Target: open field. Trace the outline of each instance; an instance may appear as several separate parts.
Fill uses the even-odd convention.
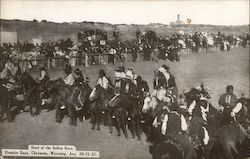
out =
[[[202,31],[217,34],[219,30],[227,35],[230,34],[240,34],[249,32],[249,25],[228,26],[214,25],[191,24],[185,25],[166,25],[158,23],[153,23],[146,25],[141,25],[131,24],[133,25],[119,24],[115,25],[107,23],[95,22],[83,22],[61,23],[47,22],[45,21],[41,22],[18,20],[8,20],[0,19],[0,25],[1,31],[6,32],[4,31],[11,32],[16,32],[18,36],[18,40],[21,42],[28,41],[32,43],[34,39],[40,39],[42,42],[49,41],[55,42],[61,39],[65,39],[69,38],[78,44],[77,33],[82,32],[91,29],[95,30],[96,29],[100,29],[106,32],[109,40],[113,38],[113,32],[115,28],[120,29],[121,39],[122,41],[131,40],[136,38],[136,34],[137,29],[142,30],[150,30],[155,31],[157,35],[163,37],[166,35],[177,33],[181,30],[186,33],[190,33]]]
[[[70,126],[68,118],[65,118],[62,124],[55,123],[55,111],[50,112],[42,112],[38,117],[31,117],[29,113],[23,113],[17,116],[15,122],[11,123],[4,122],[0,124],[0,148],[18,148],[27,149],[29,144],[59,145],[75,145],[77,150],[93,150],[100,151],[101,157],[109,159],[114,158],[125,158],[148,159],[152,156],[148,153],[149,144],[145,142],[145,137],[143,137],[142,142],[134,141],[120,137],[116,137],[116,132],[110,136],[108,134],[108,128],[102,126],[100,131],[91,131],[89,121],[79,122],[76,127]],[[225,88],[228,84],[232,84],[235,88],[235,94],[239,97],[243,93],[249,98],[249,49],[242,49],[234,49],[230,52],[210,51],[208,53],[183,55],[182,54],[180,63],[173,63],[169,61],[160,61],[159,63],[155,64],[151,62],[140,61],[135,63],[127,63],[126,66],[133,66],[136,72],[144,78],[149,83],[152,92],[153,72],[163,64],[169,65],[170,70],[175,77],[180,93],[194,86],[198,86],[203,81],[211,91],[210,93],[212,97],[211,101],[214,106],[216,106],[220,94],[225,93]],[[114,73],[113,65],[101,65],[99,66],[92,66],[87,68],[83,68],[90,79],[90,85],[93,87],[98,75],[98,70],[102,68],[106,70],[108,76],[113,77]],[[62,70],[55,71],[51,71],[49,75],[56,77],[63,76]],[[37,77],[37,73],[35,73],[33,77]]]

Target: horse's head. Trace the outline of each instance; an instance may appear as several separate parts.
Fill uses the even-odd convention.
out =
[[[159,104],[159,99],[158,101],[157,97],[153,96],[149,97],[151,96],[146,96],[146,99],[145,97],[142,109],[142,112],[145,113],[146,113],[150,110],[154,111],[155,109]]]
[[[151,101],[152,101],[150,97],[151,96],[146,96],[148,97],[145,97],[143,105],[142,112],[145,113],[151,108]]]
[[[90,94],[89,99],[91,101],[93,101],[97,99],[101,99],[104,95],[105,89],[99,85],[97,85],[92,91]]]

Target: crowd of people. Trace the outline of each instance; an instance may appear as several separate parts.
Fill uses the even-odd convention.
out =
[[[35,46],[28,43],[12,45],[5,45],[1,48],[6,56],[6,62],[0,76],[1,82],[0,89],[1,121],[7,116],[8,121],[14,121],[16,115],[21,112],[30,111],[32,116],[38,115],[42,109],[56,110],[56,122],[61,123],[65,116],[68,116],[71,124],[76,126],[78,117],[81,122],[85,118],[90,118],[92,126],[91,130],[100,130],[100,124],[108,125],[111,134],[113,125],[116,129],[119,137],[122,131],[127,138],[127,124],[134,139],[136,135],[141,141],[141,133],[145,133],[149,141],[153,143],[151,154],[156,158],[164,158],[165,155],[170,155],[183,154],[184,159],[191,159],[195,158],[199,155],[210,158],[212,154],[218,155],[223,154],[223,158],[233,159],[235,155],[231,150],[232,148],[238,151],[237,155],[247,156],[246,151],[250,144],[248,138],[247,130],[250,120],[250,113],[249,98],[244,97],[238,98],[234,94],[232,85],[227,86],[225,94],[221,95],[218,103],[220,110],[215,109],[209,101],[210,97],[209,92],[202,83],[199,87],[193,88],[189,91],[179,95],[174,76],[167,65],[162,65],[155,74],[153,85],[154,90],[150,93],[148,83],[131,67],[126,68],[122,66],[117,68],[114,75],[115,79],[114,85],[103,69],[99,70],[99,75],[95,87],[92,89],[88,84],[89,78],[83,71],[78,68],[74,68],[70,57],[66,63],[64,69],[65,76],[55,80],[51,80],[45,64],[39,64],[40,75],[38,79],[34,80],[27,72],[23,72],[16,58],[19,54],[13,54],[16,48],[27,51],[37,51],[36,55],[43,55],[49,57],[57,55],[62,56],[69,56],[71,52],[79,53],[79,49],[84,50],[88,53],[92,50],[93,54],[107,51],[109,56],[109,62],[114,63],[117,54],[121,54],[128,51],[129,42],[126,45],[118,40],[110,45],[106,45],[105,39],[101,39],[98,43],[92,41],[86,40],[79,46],[74,45],[69,39],[65,41],[63,40],[55,44],[49,43],[45,43],[40,46]],[[209,36],[204,33],[196,33],[192,36],[188,35],[176,34],[170,37],[158,38],[153,32],[141,33],[137,33],[137,42],[132,44],[132,54],[140,50],[142,51],[144,60],[151,60],[151,54],[156,54],[155,58],[172,58],[178,60],[177,56],[182,48],[189,48],[189,40],[192,52],[198,52],[201,45],[206,51],[209,41]],[[240,43],[244,48],[245,42],[236,39],[241,37],[226,36],[219,33],[212,38],[215,44],[218,38],[220,50],[230,50],[231,46],[239,47]],[[219,143],[222,145],[223,152],[214,152],[213,147]],[[116,32],[115,36],[119,37]]]
[[[160,59],[164,60],[168,59],[172,61],[178,61],[180,60],[179,56],[182,51],[195,53],[200,52],[206,52],[209,47],[217,47],[224,51],[228,51],[233,47],[237,48],[242,46],[245,47],[249,45],[249,34],[235,35],[226,35],[219,32],[216,34],[212,34],[205,32],[197,32],[193,34],[185,34],[181,32],[170,36],[159,37],[154,31],[137,31],[135,40],[127,41],[121,41],[119,31],[114,31],[113,39],[108,41],[106,32],[98,30],[78,35],[79,44],[74,44],[70,39],[57,41],[58,42],[44,42],[40,44],[34,44],[27,42],[22,43],[18,42],[13,44],[9,43],[3,43],[0,47],[1,68],[3,66],[7,58],[11,57],[20,62],[21,68],[22,70],[31,69],[41,63],[40,59],[50,59],[49,61],[43,60],[43,63],[50,63],[52,67],[64,66],[65,61],[69,61],[72,67],[85,63],[87,65],[113,63],[118,62],[137,61],[140,55],[143,60],[152,60],[157,62]],[[57,60],[54,58],[60,58],[63,60]]]

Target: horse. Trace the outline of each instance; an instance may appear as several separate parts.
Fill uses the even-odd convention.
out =
[[[147,140],[154,143],[157,143],[162,140],[161,135],[155,127],[153,127],[152,123],[155,123],[157,118],[159,120],[165,112],[171,108],[178,107],[178,105],[171,100],[170,97],[165,97],[167,98],[163,101],[159,100],[157,96],[157,94],[152,94],[151,96],[147,96],[144,100],[142,110],[142,117],[143,121],[142,125],[143,131],[146,135],[147,136]]]
[[[150,154],[152,154],[153,159],[183,159],[183,154],[179,152],[184,150],[181,148],[178,149],[178,147],[172,145],[174,144],[172,143],[168,140],[165,141],[161,142],[157,144],[151,145],[149,149]]]
[[[11,98],[10,93],[6,87],[4,87],[4,83],[6,83],[5,81],[1,80],[0,83],[0,121],[4,120],[3,119],[4,114],[6,113],[7,117],[7,120],[10,121],[12,120],[10,106],[10,100]]]
[[[198,88],[192,88],[189,92],[185,92],[184,94],[186,98],[188,109],[187,109],[190,115],[192,114],[191,119],[190,119],[189,115],[187,116],[188,122],[189,128],[188,126],[189,134],[193,142],[193,144],[196,150],[199,157],[205,157],[211,155],[210,151],[216,146],[213,145],[220,145],[220,143],[218,143],[218,129],[220,126],[221,116],[220,112],[213,106],[211,104],[208,100],[210,96],[207,90],[206,91],[203,84]]]
[[[40,113],[41,109],[41,99],[40,97],[42,90],[40,86],[27,72],[23,72],[18,81],[18,82],[21,86],[23,90],[25,96],[25,100],[27,104],[29,104],[32,117],[33,116],[38,115]]]
[[[108,105],[109,105],[109,101],[114,97],[115,97],[114,91],[110,87],[106,90],[102,87],[99,85],[97,85],[92,91],[89,96],[90,106],[90,111],[92,127],[90,128],[93,130],[95,130],[95,126],[97,125],[97,130],[100,130],[100,124],[103,116],[105,118],[104,121],[105,124],[109,124],[108,125],[110,129],[109,133],[112,133],[112,121]]]
[[[174,118],[180,118],[178,117],[178,113],[174,111],[170,111],[170,105],[167,105],[167,103],[159,102],[159,101],[155,96],[149,97],[149,96],[145,98],[143,110],[141,110],[145,113],[147,113],[151,111],[151,122],[153,118],[153,122],[148,123],[150,124],[149,126],[153,125],[152,130],[150,135],[152,135],[153,141],[150,141],[155,145],[151,146],[151,152],[150,152],[153,156],[153,158],[176,158],[180,159],[184,158],[183,154],[184,155],[188,158],[193,158],[191,157],[196,156],[196,154],[193,149],[192,143],[188,143],[189,138],[188,134],[184,133],[167,133],[166,135],[162,134],[165,117],[166,114],[171,117],[172,121],[171,122],[173,123],[169,123],[172,127],[174,123],[175,124]],[[153,99],[155,100],[150,100]],[[173,103],[168,103],[171,104]]]
[[[59,78],[59,79],[52,81],[50,81],[48,85],[47,85],[51,100],[51,104],[55,104],[56,112],[56,122],[61,123],[65,115],[69,115],[70,120],[70,124],[76,126],[77,122],[77,118],[78,116],[80,121],[83,121],[83,117],[88,110],[88,102],[87,98],[90,93],[91,89],[88,85],[85,85],[81,87],[72,86],[68,86],[64,83],[63,79]],[[80,91],[79,95],[75,98],[75,92]],[[80,105],[75,104],[80,101]]]
[[[119,112],[121,110],[126,111],[127,116],[126,119],[121,116],[122,117],[117,116],[117,120],[121,118],[125,120],[118,120],[117,122],[123,122],[120,124],[125,125],[127,123],[131,132],[133,140],[135,137],[135,133],[138,138],[139,142],[141,139],[141,129],[140,125],[141,121],[141,107],[142,105],[140,103],[141,99],[137,90],[137,86],[135,84],[128,80],[125,84],[124,92],[114,97],[109,103],[110,110],[114,112],[114,114],[117,110]],[[120,128],[118,124],[117,126],[118,132]]]
[[[223,126],[220,131],[221,132],[220,136],[220,140],[224,154],[225,158],[231,159],[238,158],[244,158],[249,157],[249,151],[250,143],[249,145],[250,136],[240,124],[236,122],[235,122]]]
[[[230,123],[222,126],[220,130],[220,141],[223,149],[224,155],[225,157],[229,159],[236,158],[244,158],[249,157],[250,143],[250,134],[245,130],[244,126],[247,128],[249,124],[247,123],[249,107],[249,99],[243,97],[237,100],[237,105],[240,104],[242,105],[241,110],[237,113],[235,117],[233,117]]]
[[[83,117],[85,117],[85,119],[88,119],[90,115],[89,109],[90,105],[89,96],[92,90],[90,86],[87,84],[82,84],[82,85],[75,87],[72,93],[71,98],[74,104],[76,111],[76,117],[79,117],[79,119],[81,122],[83,121]]]

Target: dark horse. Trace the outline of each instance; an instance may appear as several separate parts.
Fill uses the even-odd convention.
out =
[[[10,121],[12,120],[10,106],[10,100],[11,98],[10,93],[6,87],[4,87],[4,84],[7,82],[2,80],[0,82],[0,121],[4,120],[3,119],[4,114],[6,113],[7,117],[7,120]]]
[[[241,97],[243,98],[238,99],[237,104],[241,104],[242,106],[241,110],[238,112],[234,118],[231,118],[232,121],[228,124],[222,126],[221,130],[220,139],[224,153],[225,157],[229,159],[238,158],[245,158],[250,157],[250,135],[246,130],[245,128],[248,128],[249,124],[248,121],[249,115],[248,117],[249,105],[249,99],[245,98]]]
[[[109,106],[111,110],[112,111],[116,114],[115,116],[117,125],[116,125],[118,133],[118,136],[120,136],[120,129],[121,127],[123,131],[126,138],[127,136],[127,132],[126,127],[127,123],[132,134],[132,138],[135,138],[135,134],[138,138],[138,140],[141,140],[141,132],[142,134],[141,127],[141,114],[142,102],[138,102],[142,99],[140,99],[137,91],[136,90],[136,85],[133,83],[128,81],[125,85],[125,91],[120,94],[116,96],[109,102]]]
[[[97,130],[100,130],[100,125],[103,118],[106,125],[107,123],[110,128],[110,133],[112,133],[112,121],[111,117],[109,113],[108,106],[110,100],[115,96],[114,92],[110,87],[106,90],[102,87],[99,85],[97,85],[92,91],[89,97],[90,105],[90,110],[92,127],[90,128],[93,130],[95,130],[95,126],[97,125]]]
[[[153,159],[183,159],[184,149],[181,145],[176,143],[174,138],[167,137],[167,138],[162,134],[161,129],[163,119],[167,110],[164,103],[159,101],[155,96],[150,96],[152,97],[146,97],[144,101],[144,105],[142,110],[144,114],[145,125],[148,131],[147,133],[146,133],[153,145],[150,146],[150,150],[149,150],[152,155]],[[178,133],[176,133],[176,137],[178,138]]]
[[[39,83],[36,82],[27,72],[23,72],[19,79],[18,83],[20,84],[23,90],[25,96],[25,100],[26,104],[29,104],[31,113],[32,116],[37,115],[40,113],[41,109],[41,100],[40,96],[41,92],[41,88],[39,84]]]
[[[81,122],[82,120],[83,122],[83,116],[88,114],[87,113],[89,108],[88,109],[88,104],[89,102],[88,97],[91,91],[91,88],[87,85],[83,85],[80,87],[72,86],[68,86],[64,83],[63,79],[59,79],[52,81],[50,81],[48,85],[48,89],[49,95],[51,99],[51,103],[55,105],[56,113],[56,122],[61,123],[65,115],[69,115],[71,125],[76,125],[77,123],[77,116]]]

